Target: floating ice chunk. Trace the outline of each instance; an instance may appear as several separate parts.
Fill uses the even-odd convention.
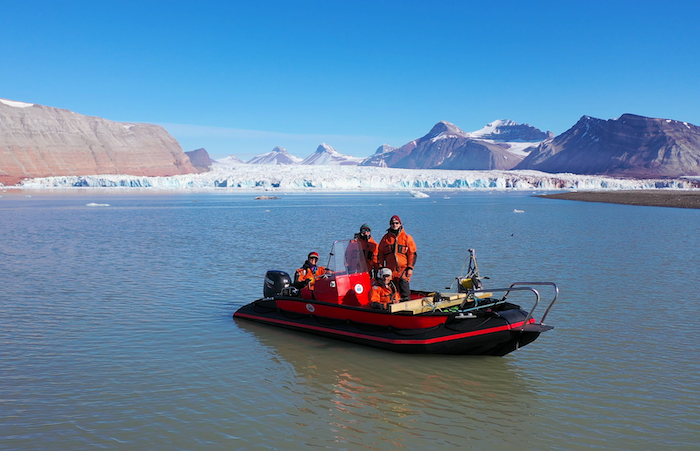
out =
[[[426,198],[431,197],[427,194],[419,191],[409,191],[409,193],[412,197],[421,198]]]
[[[514,208],[513,213],[524,213],[524,210],[515,209]]]
[[[89,203],[85,205],[89,207],[109,207],[110,205],[111,204],[101,203]]]

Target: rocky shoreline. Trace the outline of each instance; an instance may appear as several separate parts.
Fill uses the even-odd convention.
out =
[[[578,201],[612,203],[630,205],[651,206],[700,209],[700,190],[616,190],[614,191],[578,191],[563,193],[540,195],[535,197],[554,199],[573,200]]]

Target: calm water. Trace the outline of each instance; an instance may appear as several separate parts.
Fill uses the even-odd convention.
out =
[[[253,194],[147,194],[82,191],[75,193],[1,193],[0,204],[0,450],[159,449],[272,449],[409,450],[422,448],[499,450],[508,449],[692,450],[700,440],[700,354],[699,350],[700,210],[626,206],[539,199],[528,193],[437,193],[424,200],[404,194],[287,194],[278,200],[256,201]],[[453,357],[400,355],[231,319],[238,306],[260,297],[266,269],[294,270],[312,249],[326,256],[334,239],[350,238],[362,222],[371,223],[378,241],[392,214],[398,214],[418,244],[419,256],[413,288],[444,289],[459,273],[468,248],[476,248],[481,271],[491,289],[517,281],[545,280],[557,282],[562,293],[546,322],[556,327],[531,345],[505,357]]]

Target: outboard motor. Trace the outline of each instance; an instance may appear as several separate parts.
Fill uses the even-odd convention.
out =
[[[278,270],[270,270],[265,275],[263,292],[265,297],[271,297],[280,294],[283,289],[291,286],[291,278],[286,272]]]

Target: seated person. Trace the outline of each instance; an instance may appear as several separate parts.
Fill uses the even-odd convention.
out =
[[[373,285],[370,297],[370,304],[372,308],[380,308],[387,309],[388,303],[396,303],[400,302],[400,296],[395,287],[392,281],[392,271],[388,268],[383,268],[377,271],[377,276]]]
[[[321,266],[317,266],[318,258],[318,253],[312,252],[308,254],[307,259],[301,268],[297,269],[295,275],[293,286],[300,289],[308,285],[309,289],[313,291],[314,287],[314,284],[318,277],[326,273],[326,268]]]

